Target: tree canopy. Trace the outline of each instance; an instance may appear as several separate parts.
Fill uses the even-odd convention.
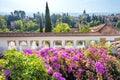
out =
[[[69,25],[67,23],[57,22],[56,27],[55,25],[55,29],[54,27],[52,31],[55,32],[69,32],[71,30]]]
[[[3,16],[0,16],[0,32],[8,32],[10,30],[7,28],[7,24]]]
[[[79,28],[79,32],[90,32],[90,27],[87,25],[81,25]]]

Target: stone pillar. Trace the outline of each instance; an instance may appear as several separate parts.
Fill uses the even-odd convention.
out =
[[[31,45],[29,40],[27,40],[27,44],[28,48],[31,48]]]
[[[53,44],[54,40],[50,40],[50,47],[53,47]]]
[[[89,44],[89,40],[85,40],[85,48],[88,48]]]
[[[16,47],[18,51],[20,51],[19,48],[20,48],[19,43],[19,41],[16,41]]]
[[[62,40],[62,47],[65,47],[65,40]]]
[[[73,47],[76,48],[76,44],[77,46],[76,41],[76,40],[73,40]]]
[[[42,40],[39,41],[39,46],[42,46]]]

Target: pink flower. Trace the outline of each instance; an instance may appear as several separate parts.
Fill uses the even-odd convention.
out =
[[[53,62],[57,62],[58,58],[56,56],[52,56],[54,57],[51,57],[50,61]]]
[[[52,74],[53,72],[53,71],[50,67],[48,70],[48,74]]]
[[[74,67],[75,67],[75,63],[73,63],[69,66]]]
[[[72,68],[68,68],[68,73],[71,73],[72,72]]]
[[[62,77],[62,74],[58,72],[54,72],[53,75],[54,77],[58,79]]]
[[[8,70],[4,70],[4,75],[7,77],[9,75],[10,71]]]
[[[78,55],[74,55],[72,58],[72,60],[79,60]]]
[[[101,62],[97,62],[93,65],[95,65],[96,71],[97,72],[104,73],[105,71],[104,67]]]
[[[120,52],[116,53],[120,56]]]
[[[78,69],[78,74],[80,74],[84,71],[82,69]]]
[[[66,58],[70,58],[69,57],[68,53],[64,52],[62,52],[61,55],[62,56]]]
[[[29,49],[25,49],[24,52],[25,56],[27,54],[32,54],[33,52],[33,50]]]
[[[60,69],[60,64],[56,63],[52,65],[52,68],[56,69]]]

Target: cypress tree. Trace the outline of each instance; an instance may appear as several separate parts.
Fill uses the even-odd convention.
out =
[[[48,3],[46,1],[46,5],[45,18],[45,32],[51,32],[52,30],[51,22],[49,10]]]

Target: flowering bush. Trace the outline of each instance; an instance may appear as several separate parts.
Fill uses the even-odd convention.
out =
[[[100,46],[91,46],[86,49],[83,50],[75,48],[38,48],[37,50],[33,50],[29,49],[24,50],[24,54],[19,52],[13,51],[7,51],[4,56],[4,61],[6,65],[2,69],[2,71],[3,77],[8,75],[13,79],[18,80],[25,79],[30,80],[28,79],[37,80],[78,80],[116,80],[119,78],[120,74],[120,53],[118,52],[115,56],[111,54],[110,53],[106,47]],[[0,61],[0,65],[4,65],[1,63]]]
[[[90,80],[97,80],[95,79],[102,80],[113,80],[117,78],[119,76],[120,72],[120,60],[115,57],[109,54],[108,49],[107,49],[104,47],[99,46],[97,47],[89,47],[89,48],[85,50],[70,48],[71,49],[59,48],[49,48],[37,51],[37,56],[42,56],[45,62],[45,65],[47,69],[48,74],[55,77],[58,80]]]

